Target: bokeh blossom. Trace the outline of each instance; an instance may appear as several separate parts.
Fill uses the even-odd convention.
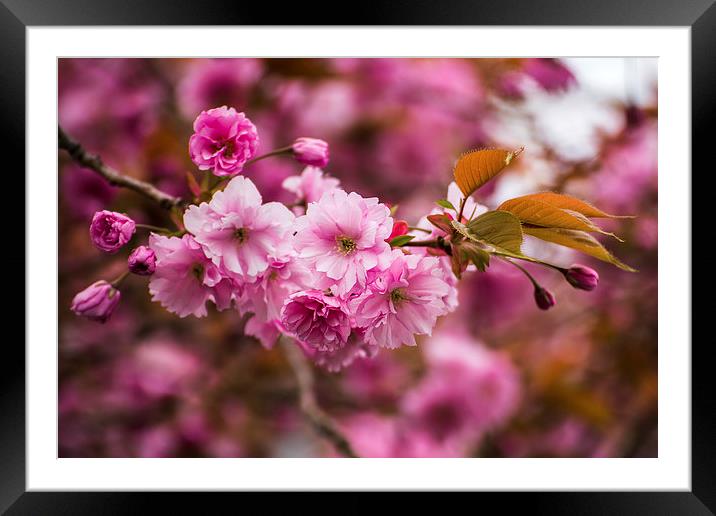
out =
[[[191,119],[208,106],[230,105],[243,107],[248,105],[251,88],[257,84],[263,72],[263,67],[261,61],[254,59],[200,59],[193,62],[180,82],[177,89],[178,105],[185,116]]]

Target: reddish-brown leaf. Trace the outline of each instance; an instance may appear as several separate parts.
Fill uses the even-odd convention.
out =
[[[453,173],[456,183],[466,197],[470,195],[483,185],[500,173],[522,150],[514,151],[510,151],[503,149],[482,149],[471,151],[462,155],[456,164]]]

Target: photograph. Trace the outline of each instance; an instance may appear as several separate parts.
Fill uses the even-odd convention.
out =
[[[659,319],[658,186],[659,61],[658,57],[565,57],[58,57],[57,62],[57,458],[659,458]]]

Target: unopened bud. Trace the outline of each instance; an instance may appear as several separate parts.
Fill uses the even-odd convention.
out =
[[[543,310],[547,310],[554,306],[556,302],[554,295],[546,289],[540,286],[535,287],[534,295],[535,301],[538,307]]]
[[[329,148],[327,143],[321,139],[302,137],[295,140],[292,147],[296,160],[303,164],[323,168],[329,163]]]
[[[395,220],[393,226],[392,231],[390,235],[386,241],[389,241],[396,237],[404,235],[408,233],[409,229],[408,223],[403,220]]]
[[[599,281],[599,276],[596,271],[583,265],[575,264],[565,271],[564,275],[567,281],[575,288],[588,291],[594,290],[597,286]]]
[[[119,291],[106,281],[101,280],[96,282],[77,294],[73,299],[71,308],[74,313],[103,323],[107,321],[119,302],[121,296]]]
[[[152,275],[156,269],[156,256],[154,251],[150,248],[146,246],[139,246],[132,251],[128,258],[128,268],[132,273],[145,276]]]

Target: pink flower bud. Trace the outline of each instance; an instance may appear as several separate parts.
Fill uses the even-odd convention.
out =
[[[144,246],[139,246],[132,251],[128,258],[128,267],[131,272],[138,275],[145,276],[152,275],[156,269],[156,257],[155,253],[151,248]]]
[[[403,220],[395,220],[393,226],[392,231],[390,235],[386,240],[386,241],[390,242],[393,238],[407,234],[409,230],[408,223]]]
[[[103,210],[95,213],[90,226],[90,236],[94,245],[101,250],[110,253],[115,253],[131,239],[136,229],[135,222],[130,218],[120,213]]]
[[[77,294],[72,301],[71,310],[77,315],[83,316],[96,321],[104,323],[108,320],[120,300],[121,295],[119,291],[106,281],[101,280],[96,282]]]
[[[534,296],[535,300],[538,307],[543,310],[547,310],[554,306],[556,302],[554,295],[546,289],[540,286],[535,286]]]
[[[575,288],[589,291],[593,290],[597,287],[599,280],[599,276],[596,271],[583,265],[575,264],[565,271],[564,275],[568,282]]]
[[[324,141],[319,139],[302,137],[295,140],[292,147],[296,160],[303,164],[315,166],[321,168],[325,167],[329,161],[329,149],[328,144]]]

